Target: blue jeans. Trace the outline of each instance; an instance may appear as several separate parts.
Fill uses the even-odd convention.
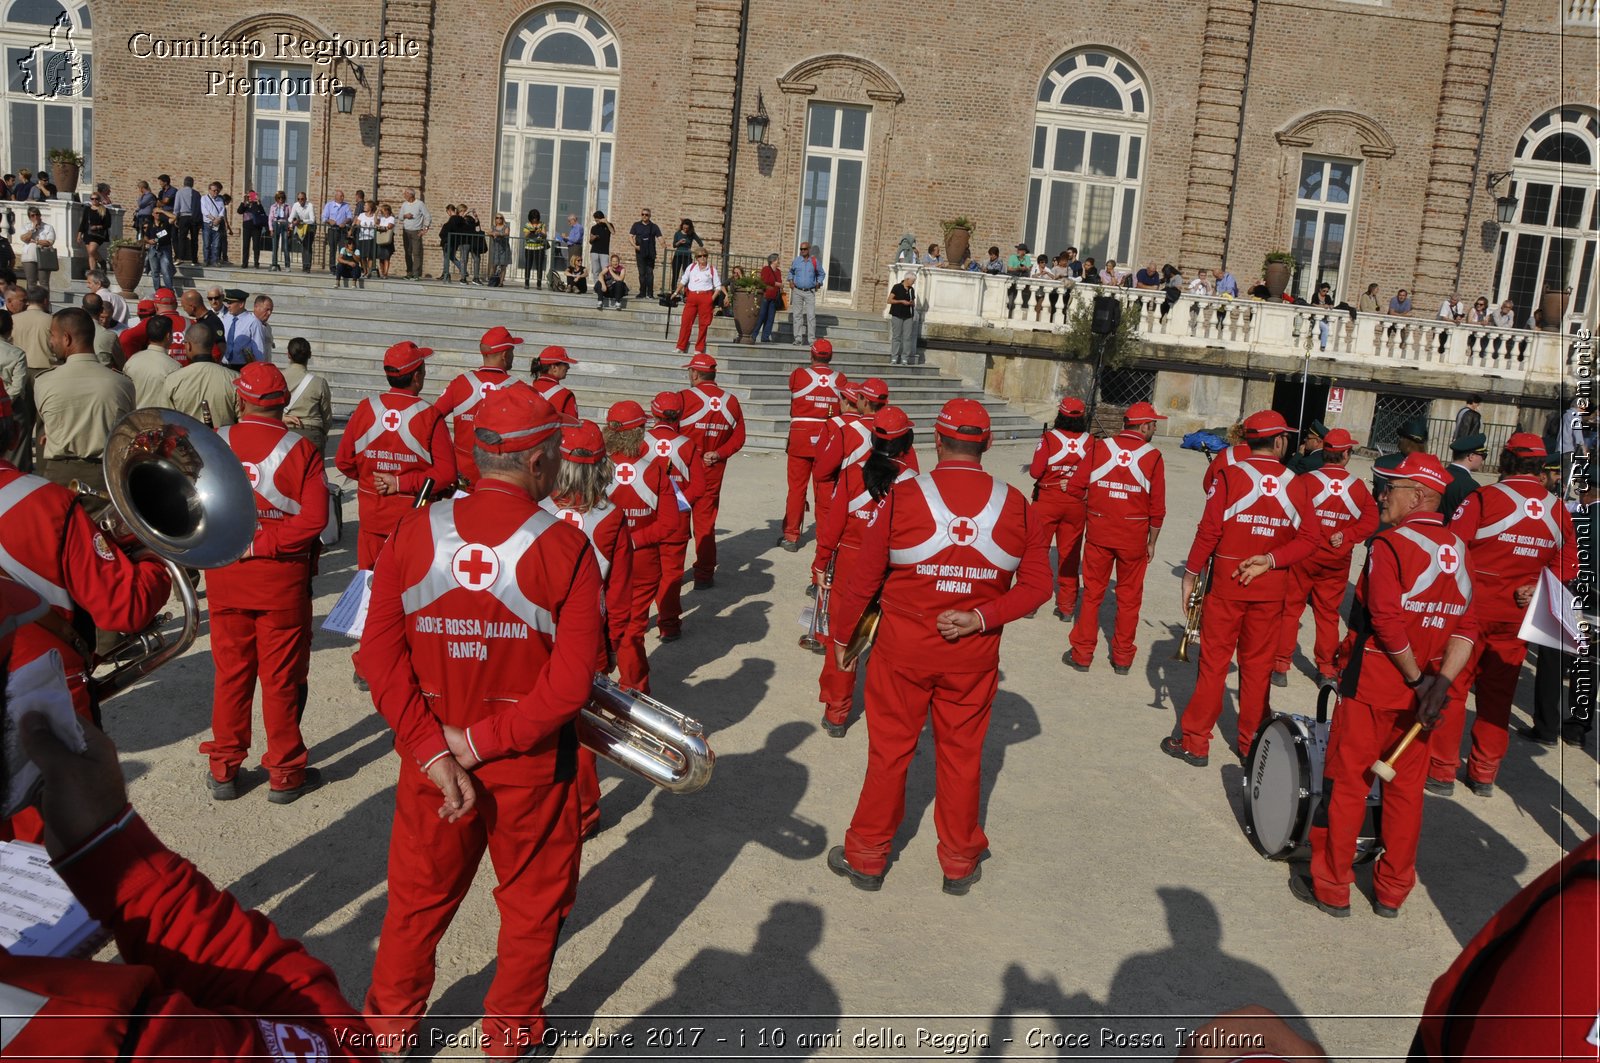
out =
[[[282,258],[281,268],[288,269],[290,264],[289,249],[289,240],[290,226],[285,222],[281,222],[274,225],[272,229],[272,258],[271,265],[274,270],[280,268],[280,254]]]
[[[767,299],[763,297],[761,312],[755,331],[763,342],[772,342],[772,330],[774,326],[779,305],[779,300]]]
[[[218,225],[207,225],[203,226],[204,252],[204,264],[209,266],[218,263],[223,255],[221,251],[223,231],[222,226]]]
[[[174,266],[170,249],[152,246],[146,249],[146,264],[155,288],[167,287],[174,287]]]

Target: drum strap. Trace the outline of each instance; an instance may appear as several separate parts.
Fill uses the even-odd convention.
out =
[[[1348,631],[1353,638],[1350,655],[1341,679],[1339,691],[1342,696],[1353,697],[1358,687],[1365,649],[1373,634],[1370,617],[1361,599],[1357,597],[1352,600],[1348,620]],[[1380,544],[1387,546],[1394,553],[1397,567],[1399,566],[1399,555],[1394,545],[1378,538],[1373,544],[1373,549]],[[1369,552],[1368,566],[1371,563]]]

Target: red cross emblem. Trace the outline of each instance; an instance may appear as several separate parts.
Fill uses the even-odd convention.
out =
[[[1261,484],[1263,492],[1269,496],[1275,495],[1278,491],[1280,484],[1276,477],[1269,475],[1262,479]]]
[[[558,509],[557,514],[559,518],[581,529],[583,525],[583,516],[577,510],[563,509]]]
[[[1080,458],[1084,457],[1084,451],[1083,440],[1074,438],[1067,440],[1065,449],[1067,454]]]
[[[636,468],[631,464],[626,464],[620,463],[615,466],[614,476],[617,483],[625,486],[631,484],[636,476]]]
[[[401,426],[401,417],[398,411],[389,408],[383,415],[381,422],[384,428],[389,431],[395,431]]]
[[[1330,492],[1335,495],[1343,494],[1343,481],[1335,480],[1329,483]]]
[[[1125,467],[1131,465],[1132,461],[1132,455],[1124,451],[1117,454],[1117,463]]]
[[[1528,499],[1525,504],[1525,512],[1530,519],[1542,519],[1544,512],[1544,506],[1541,500],[1537,499]]]
[[[966,517],[956,517],[947,528],[947,534],[950,540],[957,545],[965,546],[974,541],[978,534],[978,529],[974,521]]]
[[[1437,555],[1440,569],[1446,575],[1454,574],[1459,566],[1459,556],[1452,546],[1447,545],[1440,548]]]
[[[258,1019],[258,1025],[263,1035],[263,1040],[272,1058],[288,1061],[312,1061],[327,1058],[328,1047],[325,1041],[315,1033],[297,1025]]]
[[[252,489],[258,486],[260,475],[259,468],[255,463],[249,462],[241,462]]]
[[[468,543],[459,548],[452,557],[451,568],[452,574],[458,585],[468,590],[479,591],[491,586],[498,576],[500,564],[493,550],[481,545]]]
[[[710,410],[714,412],[718,412],[721,410],[722,406],[720,397],[714,396],[709,399],[708,405]]]
[[[658,456],[665,457],[669,455],[671,450],[671,445],[669,441],[662,439],[656,442],[655,447],[655,451]]]

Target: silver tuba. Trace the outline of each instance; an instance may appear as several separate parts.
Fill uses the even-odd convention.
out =
[[[174,640],[160,632],[170,617],[164,614],[143,630],[126,636],[104,659],[113,663],[111,669],[89,681],[94,698],[104,702],[185,651],[195,638],[200,614],[194,588],[182,568],[217,569],[240,558],[253,540],[257,521],[253,489],[239,460],[218,433],[183,413],[167,409],[148,408],[129,412],[112,430],[104,453],[106,496],[117,516],[102,519],[101,528],[116,539],[136,538],[165,565],[183,607],[183,628]],[[78,485],[79,492],[99,495],[93,489]]]
[[[590,704],[581,711],[578,723],[578,739],[590,749],[624,769],[672,793],[687,794],[700,790],[709,782],[716,757],[706,742],[702,725],[643,693],[621,687],[607,676],[596,673],[592,684]]]

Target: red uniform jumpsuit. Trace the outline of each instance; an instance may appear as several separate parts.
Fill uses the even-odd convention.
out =
[[[678,514],[678,527],[660,544],[661,576],[655,600],[658,633],[664,637],[681,633],[681,582],[685,568],[693,505],[704,494],[707,469],[694,439],[678,430],[676,423],[664,420],[646,432],[645,443],[656,457],[665,460],[681,501],[674,501]],[[687,510],[682,507],[686,503],[691,509]]]
[[[1389,655],[1410,648],[1423,673],[1436,673],[1451,638],[1473,641],[1477,634],[1475,595],[1462,544],[1437,512],[1418,512],[1379,534],[1372,542],[1357,586],[1348,659],[1340,680],[1341,699],[1334,714],[1325,761],[1324,793],[1312,830],[1312,878],[1316,894],[1326,905],[1348,905],[1357,837],[1366,815],[1366,799],[1372,785],[1371,765],[1386,755],[1416,719],[1415,697]],[[1416,883],[1415,860],[1423,810],[1423,785],[1428,763],[1425,750],[1415,748],[1398,758],[1395,781],[1383,784],[1382,855],[1372,874],[1377,903],[1398,909]]]
[[[648,447],[633,457],[610,454],[615,469],[609,498],[626,516],[632,547],[631,601],[625,630],[616,648],[619,685],[646,693],[650,692],[645,639],[651,606],[661,584],[660,544],[680,529],[681,521],[667,460],[655,456]]]
[[[524,492],[499,480],[485,479],[468,498],[441,502],[403,521],[375,568],[371,603],[358,658],[380,712],[393,728],[401,762],[389,854],[387,907],[364,1011],[377,1035],[404,1035],[414,1030],[433,988],[436,946],[470,887],[486,848],[499,883],[494,892],[501,919],[495,976],[484,1001],[484,1028],[490,1056],[514,1056],[539,1040],[545,1025],[543,1004],[562,912],[570,910],[578,877],[578,809],[570,794],[577,749],[575,718],[589,698],[601,636],[601,580],[592,550],[581,532],[545,512]],[[471,770],[478,797],[473,811],[453,824],[438,815],[440,792],[424,772],[435,759],[450,755],[442,726],[461,727],[481,764]]]
[[[1161,528],[1165,514],[1164,462],[1161,453],[1136,431],[1125,430],[1114,437],[1095,440],[1086,458],[1077,465],[1063,492],[1067,499],[1084,502],[1086,510],[1083,556],[1083,595],[1070,636],[1072,659],[1083,666],[1091,665],[1099,633],[1099,612],[1115,566],[1117,610],[1110,657],[1114,666],[1129,667],[1137,650],[1134,639],[1142,603],[1143,582],[1148,564],[1148,534]]]
[[[575,394],[561,382],[547,375],[542,374],[532,380],[532,387],[553,406],[564,421],[575,424],[580,418]]]
[[[506,385],[511,380],[507,371],[492,367],[482,367],[457,375],[446,387],[434,406],[442,418],[449,418],[453,413],[452,432],[456,467],[460,478],[470,488],[479,477],[473,454],[475,443],[475,410],[486,394]]]
[[[1536,476],[1520,475],[1481,487],[1467,497],[1450,520],[1450,529],[1466,541],[1475,590],[1479,637],[1473,660],[1458,679],[1451,707],[1430,736],[1431,777],[1441,782],[1453,782],[1458,767],[1467,691],[1476,686],[1476,712],[1466,777],[1478,783],[1493,783],[1506,752],[1511,705],[1527,646],[1518,636],[1526,609],[1515,602],[1516,588],[1537,582],[1541,569],[1548,567],[1565,583],[1577,575],[1576,538],[1569,513]]]
[[[1251,456],[1250,444],[1242,442],[1231,446],[1218,454],[1209,464],[1202,478],[1202,490],[1209,495],[1214,483],[1224,468],[1230,467]]]
[[[1600,838],[1592,837],[1526,887],[1496,913],[1432,987],[1408,1058],[1426,1063],[1465,1060],[1569,1059],[1594,1058],[1595,1016],[1600,1010],[1600,967],[1595,962],[1595,943],[1600,937]]]
[[[1248,754],[1257,731],[1269,711],[1270,676],[1279,638],[1289,568],[1311,554],[1321,541],[1313,528],[1297,539],[1300,517],[1290,494],[1292,475],[1280,461],[1265,455],[1254,455],[1222,470],[1212,488],[1186,562],[1187,571],[1198,576],[1214,553],[1215,561],[1203,613],[1196,684],[1181,719],[1183,749],[1197,756],[1207,755],[1212,732],[1222,712],[1226,677],[1236,652],[1239,666],[1238,737],[1235,748],[1241,757]],[[1272,552],[1278,565],[1244,586],[1233,575],[1246,558]]]
[[[843,375],[822,364],[796,368],[789,377],[791,423],[786,447],[788,488],[782,536],[791,542],[797,541],[802,530],[807,484],[811,481],[818,437],[826,421],[839,412],[840,401],[837,389],[843,381]],[[816,521],[820,527],[826,503],[818,492],[814,491]]]
[[[170,578],[164,566],[151,555],[134,562],[98,531],[67,489],[36,476],[23,474],[8,462],[0,461],[0,573],[27,587],[50,606],[50,619],[19,628],[10,660],[13,670],[55,649],[60,653],[74,705],[79,714],[97,720],[98,712],[87,687],[96,628],[122,632],[138,631],[150,623],[171,592]],[[10,821],[0,820],[0,840],[38,841],[43,833],[38,813],[28,808]]]
[[[746,435],[745,423],[738,399],[710,381],[702,382],[682,392],[683,406],[680,428],[694,440],[702,455],[716,454],[720,460],[706,467],[703,494],[692,505],[693,534],[695,542],[694,579],[698,582],[713,581],[716,564],[715,524],[720,504],[720,492],[728,460],[744,446]]]
[[[1002,626],[1026,615],[1050,597],[1048,539],[1021,492],[989,475],[973,460],[945,460],[930,473],[896,485],[862,540],[853,580],[835,589],[830,607],[830,631],[836,645],[844,645],[870,599],[881,590],[882,617],[866,678],[869,746],[866,776],[844,847],[847,862],[863,875],[882,875],[905,808],[905,779],[922,728],[932,713],[936,768],[935,818],[939,861],[947,878],[969,876],[989,842],[979,823],[981,751],[998,682],[999,646]],[[984,630],[951,644],[937,632],[936,617],[947,609],[978,611]]]
[[[375,1059],[381,1046],[341,992],[334,971],[278,931],[265,915],[244,909],[227,893],[218,890],[188,861],[167,849],[129,807],[91,839],[55,863],[56,870],[90,915],[114,933],[123,964],[11,955],[0,947],[0,1009],[9,1014],[0,1048],[7,1058],[74,1060],[146,1059],[243,1060]]]
[[[454,450],[442,416],[432,404],[406,391],[392,389],[383,395],[362,401],[351,415],[340,442],[335,461],[337,469],[358,483],[358,568],[370,571],[387,537],[394,531],[403,516],[414,507],[416,495],[430,478],[436,490],[444,490],[455,482],[457,473]],[[397,474],[400,493],[380,496],[375,490],[375,473]]]
[[[595,666],[597,672],[608,673],[613,669],[612,656],[625,637],[632,603],[632,551],[625,513],[615,504],[585,512],[567,507],[547,496],[540,504],[541,508],[583,531],[593,549],[605,592],[607,642],[600,647]],[[592,750],[580,745],[574,791],[580,810],[580,835],[586,835],[598,824],[600,795],[595,756]]]
[[[147,319],[142,319],[119,334],[118,338],[124,362],[149,346],[147,335]],[[175,312],[169,312],[161,316],[167,317],[172,327],[170,335],[168,354],[182,367],[190,362],[183,344],[183,339],[187,326],[187,319]]]
[[[863,463],[848,466],[841,475],[837,487],[839,505],[829,507],[817,531],[817,558],[814,576],[819,578],[827,571],[830,561],[834,567],[831,582],[833,593],[851,582],[863,537],[868,526],[888,499],[874,500],[864,485]],[[832,653],[824,653],[819,682],[819,699],[824,707],[824,716],[831,723],[841,725],[847,722],[852,708],[856,674],[839,670]],[[913,478],[917,473],[902,462],[896,462],[902,467],[895,483]]]
[[[1378,509],[1366,484],[1341,465],[1325,465],[1306,474],[1296,476],[1290,485],[1290,497],[1303,522],[1314,524],[1323,543],[1314,555],[1288,570],[1282,632],[1274,670],[1287,674],[1297,645],[1300,620],[1309,597],[1315,623],[1314,660],[1321,677],[1335,676],[1334,655],[1339,643],[1339,616],[1348,582],[1353,548],[1378,530]],[[1343,534],[1342,546],[1335,548],[1327,542],[1336,531]]]
[[[1071,432],[1052,428],[1045,431],[1036,449],[1029,467],[1029,475],[1035,479],[1034,512],[1048,527],[1054,539],[1058,556],[1056,592],[1056,608],[1069,616],[1078,600],[1081,551],[1087,509],[1082,498],[1070,498],[1065,487],[1076,468],[1085,458],[1093,439],[1089,432]]]
[[[215,672],[211,738],[199,747],[209,758],[213,779],[232,780],[249,752],[253,700],[257,678],[261,679],[263,727],[268,741],[262,761],[274,790],[294,789],[303,783],[308,754],[299,727],[306,706],[311,640],[311,583],[328,514],[328,486],[320,453],[313,443],[273,419],[247,416],[219,433],[242,462],[254,490],[258,518],[255,536],[245,558],[207,574],[207,591]]]

